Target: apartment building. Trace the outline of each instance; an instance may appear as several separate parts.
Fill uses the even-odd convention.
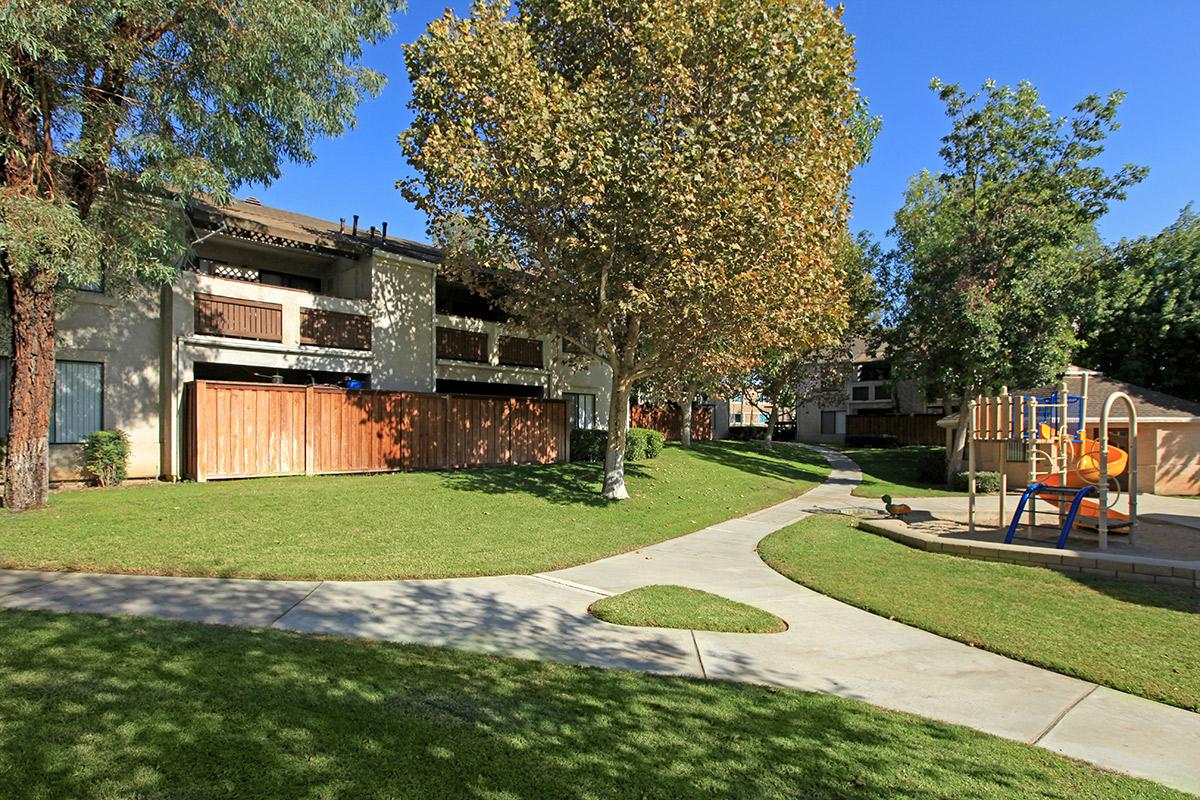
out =
[[[336,385],[351,388],[568,399],[574,426],[606,426],[610,372],[599,361],[582,366],[564,354],[558,337],[533,337],[508,325],[483,299],[438,275],[441,253],[427,245],[387,236],[386,231],[326,221],[273,208],[248,198],[222,208],[198,202],[189,214],[196,235],[190,256],[170,285],[117,292],[104,285],[80,288],[59,318],[55,394],[50,440],[52,481],[80,479],[81,439],[95,430],[117,428],[127,431],[132,441],[131,477],[178,479],[183,473],[183,432],[186,428],[185,389],[194,380],[236,381]],[[0,349],[0,439],[7,435],[9,362]]]
[[[843,391],[833,397],[801,403],[797,406],[796,415],[799,438],[803,440],[836,443],[844,441],[846,435],[858,432],[890,432],[893,427],[900,429],[900,425],[893,425],[894,420],[866,420],[867,417],[913,417],[919,425],[904,425],[904,431],[918,426],[929,443],[939,443],[941,435],[935,421],[948,412],[940,398],[929,398],[911,381],[895,379],[884,352],[868,348],[865,342],[859,342],[854,347],[848,376]]]

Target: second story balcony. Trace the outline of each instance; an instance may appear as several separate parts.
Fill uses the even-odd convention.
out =
[[[297,348],[323,348],[370,351],[372,347],[372,324],[363,301],[327,296],[290,288],[224,280],[208,276],[185,273],[179,279],[179,289],[183,296],[192,301],[192,328],[196,336],[248,340]]]
[[[540,338],[523,337],[505,332],[504,326],[498,323],[438,314],[436,322],[436,356],[439,361],[452,361],[496,367],[507,367],[540,370],[546,370],[547,342]]]

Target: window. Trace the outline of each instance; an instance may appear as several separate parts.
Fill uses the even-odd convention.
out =
[[[98,363],[57,361],[55,365],[56,377],[51,418],[50,444],[79,443],[86,435],[102,428],[102,399],[103,365]],[[11,380],[11,360],[6,357],[0,357],[0,439],[7,439],[9,423]]]
[[[0,357],[0,440],[6,439],[8,435],[10,391],[10,360],[6,357]]]
[[[874,395],[875,400],[888,400],[892,399],[891,385],[887,384],[882,384],[875,386]]]
[[[853,386],[851,392],[851,399],[854,401],[870,401],[870,386]]]
[[[298,275],[232,264],[212,259],[201,258],[196,261],[195,272],[221,278],[301,290],[312,293],[322,293],[322,280],[317,277]]]
[[[739,404],[743,402],[743,398],[741,394],[739,394],[734,396],[732,402],[735,403]]]
[[[571,427],[578,429],[590,429],[595,427],[596,423],[595,405],[596,396],[591,394],[563,393],[563,399],[567,401],[570,417]]]
[[[1006,462],[1026,462],[1028,459],[1027,443],[1023,442],[1009,440],[1006,446]]]
[[[769,418],[766,413],[759,413],[759,419],[760,423],[764,425],[768,424]]]
[[[841,435],[845,433],[845,419],[846,415],[844,411],[837,410],[821,412],[821,433],[824,435]]]
[[[741,412],[733,413],[733,420],[735,424],[741,424],[743,420],[743,415]]]
[[[98,363],[62,361],[56,361],[56,376],[51,421],[50,444],[66,444],[79,443],[86,435],[102,429],[103,393],[103,365]]]

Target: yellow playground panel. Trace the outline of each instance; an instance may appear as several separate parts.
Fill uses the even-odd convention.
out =
[[[1063,548],[1075,524],[1097,529],[1100,549],[1107,549],[1109,533],[1127,534],[1134,543],[1137,517],[1137,415],[1131,397],[1120,391],[1107,396],[1100,415],[1099,439],[1087,437],[1088,375],[1085,371],[1060,374],[1060,388],[1048,396],[1012,395],[1003,389],[999,396],[980,396],[968,402],[967,420],[969,523],[972,533],[975,529],[977,447],[996,446],[1001,464],[1004,459],[1003,449],[1013,444],[1023,445],[1028,467],[1028,481],[1008,526],[1005,543],[1011,544],[1023,517],[1030,531],[1036,526],[1039,500],[1053,508],[1061,528],[1057,548]],[[1108,426],[1111,409],[1118,400],[1127,406],[1129,452],[1109,443]],[[1002,471],[999,501],[999,519],[1006,519],[1007,476]],[[1122,494],[1115,479],[1128,471],[1125,511],[1116,509]],[[1079,380],[1079,394],[1069,394],[1067,380]]]

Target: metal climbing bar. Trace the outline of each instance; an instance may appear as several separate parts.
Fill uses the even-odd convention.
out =
[[[1096,486],[1088,485],[1078,490],[1075,494],[1065,521],[1062,528],[1056,547],[1064,550],[1067,539],[1077,516],[1082,502],[1085,497],[1090,494],[1097,494]]]
[[[1033,483],[1026,488],[1019,501],[1007,531],[1004,543],[1011,544],[1016,532],[1019,522],[1027,504],[1031,497],[1037,492],[1045,488],[1044,484],[1038,483]]]

